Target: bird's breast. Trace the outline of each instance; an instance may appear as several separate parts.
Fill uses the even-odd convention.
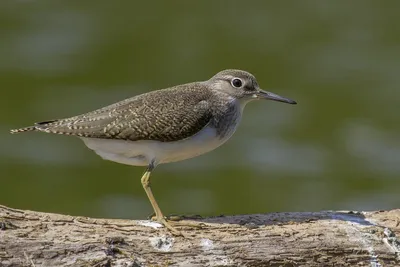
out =
[[[218,137],[223,140],[229,139],[235,131],[240,122],[242,114],[243,108],[242,104],[237,100],[232,100],[221,108],[214,111],[214,115],[212,120],[212,124],[216,129]]]

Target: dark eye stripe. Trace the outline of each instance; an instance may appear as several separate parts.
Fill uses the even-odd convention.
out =
[[[245,90],[250,91],[255,91],[256,90],[254,86],[246,85],[244,88]]]

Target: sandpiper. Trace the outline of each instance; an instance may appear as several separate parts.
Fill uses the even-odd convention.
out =
[[[195,82],[154,91],[132,97],[88,113],[68,118],[51,120],[37,123],[33,126],[12,130],[11,133],[17,133],[33,131],[77,136],[83,140],[86,146],[93,150],[104,159],[124,164],[148,167],[141,178],[141,182],[154,210],[156,220],[161,223],[174,234],[180,234],[163,215],[153,195],[150,185],[150,175],[156,166],[160,164],[179,161],[191,158],[213,150],[221,145],[229,139],[235,131],[241,119],[244,107],[248,102],[261,99],[278,101],[291,104],[297,104],[293,100],[262,90],[253,75],[245,71],[232,69],[219,72],[207,81]]]

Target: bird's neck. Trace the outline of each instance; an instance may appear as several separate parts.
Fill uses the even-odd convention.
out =
[[[218,137],[222,139],[229,138],[235,131],[241,119],[243,108],[245,104],[239,100],[233,97],[228,97],[223,100],[219,99],[215,105],[213,105],[214,109],[212,111],[213,115],[212,126],[216,128]]]

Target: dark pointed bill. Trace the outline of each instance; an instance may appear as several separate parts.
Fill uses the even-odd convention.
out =
[[[270,100],[277,101],[290,104],[297,104],[297,102],[288,98],[283,97],[273,93],[262,90],[259,90],[256,95],[257,95],[257,97],[261,99],[265,99]]]

